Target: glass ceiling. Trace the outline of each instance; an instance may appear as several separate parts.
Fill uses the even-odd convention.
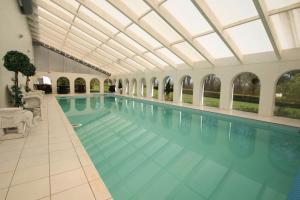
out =
[[[280,58],[281,50],[300,48],[300,0],[261,0],[255,5],[256,0],[127,0],[34,0],[34,15],[27,18],[32,34],[33,39],[44,43],[72,55],[77,58],[90,63],[114,75],[120,74],[178,69],[194,67],[199,62],[208,62],[213,68],[219,59],[234,57],[243,64],[243,56],[267,52],[272,52]],[[257,12],[258,8],[264,12]]]

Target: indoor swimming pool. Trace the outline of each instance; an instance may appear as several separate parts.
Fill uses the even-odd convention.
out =
[[[263,122],[185,108],[126,97],[107,95],[95,95],[91,96],[57,97],[58,102],[65,113],[71,124],[82,124],[74,129],[112,195],[114,200],[158,200],[162,199],[171,200],[252,200],[256,199],[265,200],[280,200],[293,199],[295,187],[297,183],[296,177],[300,169],[300,132],[299,128]]]

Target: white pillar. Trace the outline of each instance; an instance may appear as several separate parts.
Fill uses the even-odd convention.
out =
[[[275,96],[276,86],[275,81],[266,79],[265,79],[261,80],[260,96],[259,105],[259,115],[266,116],[273,116],[275,101]]]
[[[151,98],[152,98],[152,87],[153,89],[152,84],[151,78],[148,82],[146,80],[146,97]]]
[[[133,96],[133,81],[129,81],[129,89],[128,87],[129,94],[127,95]]]
[[[220,79],[221,81],[221,86],[220,103],[220,108],[223,109],[228,110],[232,109],[232,103],[233,85],[231,79],[225,77]]]
[[[75,92],[75,83],[74,82],[75,80],[68,77],[68,78],[70,82],[70,94],[74,94]]]
[[[142,97],[142,82],[141,81],[137,81],[137,88],[136,86],[137,90],[137,97]]]
[[[158,92],[158,100],[163,100],[164,98],[163,99],[164,91],[164,83],[163,82],[165,81],[161,80],[159,81]]]
[[[203,96],[203,82],[202,82],[196,81],[198,82],[192,82],[194,83],[193,86],[193,105],[200,106],[202,102]]]
[[[117,79],[115,85],[115,93],[118,94],[119,94],[119,88],[118,87],[119,83],[119,79]]]
[[[89,79],[85,79],[86,83],[86,94],[90,94],[90,80]]]
[[[100,93],[102,93],[103,95],[104,91],[104,80],[100,80]]]
[[[174,81],[173,90],[173,102],[178,103],[180,103],[182,98],[181,97],[181,91],[182,85],[181,81],[179,81],[175,79]]]

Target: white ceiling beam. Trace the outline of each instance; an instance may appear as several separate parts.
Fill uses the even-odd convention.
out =
[[[275,30],[273,26],[273,24],[269,18],[269,17],[267,14],[267,9],[265,3],[260,0],[253,0],[253,2],[261,19],[263,25],[270,41],[276,56],[279,59],[281,59],[281,57],[279,49],[279,43],[277,39],[275,34]]]
[[[213,29],[219,36],[224,43],[233,54],[237,60],[241,63],[243,63],[243,57],[239,49],[234,42],[227,33],[223,31],[223,28],[217,17],[215,15],[210,9],[204,0],[191,0],[192,2],[199,11],[211,26]]]
[[[188,59],[180,52],[169,45],[167,41],[158,33],[153,30],[150,26],[146,26],[146,24],[140,23],[140,21],[137,16],[133,13],[129,13],[126,5],[120,1],[116,0],[107,0],[112,6],[118,10],[132,21],[134,22],[141,28],[151,36],[157,40],[178,57],[186,63],[186,65],[192,68],[193,63]],[[173,62],[168,60],[167,60],[163,57],[151,49],[147,48],[150,51],[167,63],[176,68],[178,67],[174,64],[170,64]],[[126,30],[119,30],[121,31],[129,37],[135,40],[136,39],[130,35],[132,34],[127,33]],[[114,27],[120,27],[118,25]],[[79,0],[82,1],[84,0]]]
[[[234,22],[223,27],[223,30],[225,30],[229,28],[231,28],[247,23],[260,19],[260,17],[258,16],[254,16],[249,18],[248,18],[241,20],[240,20],[236,22]]]
[[[168,25],[172,27],[173,30],[177,32],[184,40],[185,41],[190,45],[205,59],[212,65],[214,66],[212,57],[201,44],[196,44],[193,40],[191,35],[186,31],[182,25],[178,23],[174,17],[167,11],[158,5],[155,1],[151,0],[143,0],[148,6],[152,8]]]

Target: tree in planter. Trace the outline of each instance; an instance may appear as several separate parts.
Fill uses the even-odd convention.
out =
[[[14,80],[14,86],[11,87],[12,93],[12,95],[14,99],[14,104],[17,108],[18,107],[23,105],[22,98],[22,93],[19,87],[18,80],[18,73],[24,68],[30,64],[28,56],[20,52],[16,51],[10,51],[6,53],[6,54],[3,58],[4,62],[4,66],[7,70],[12,71],[15,73]]]
[[[36,67],[31,63],[28,64],[28,65],[21,70],[21,73],[26,76],[26,84],[25,88],[26,92],[28,92],[32,89],[29,88],[29,83],[30,79],[29,78],[30,76],[34,76],[35,75]]]
[[[16,51],[10,51],[6,53],[7,54],[3,57],[4,61],[4,66],[7,70],[12,71],[15,73],[15,77],[14,80],[15,86],[19,87],[18,82],[18,73],[28,66],[30,62],[28,56],[20,52]]]

